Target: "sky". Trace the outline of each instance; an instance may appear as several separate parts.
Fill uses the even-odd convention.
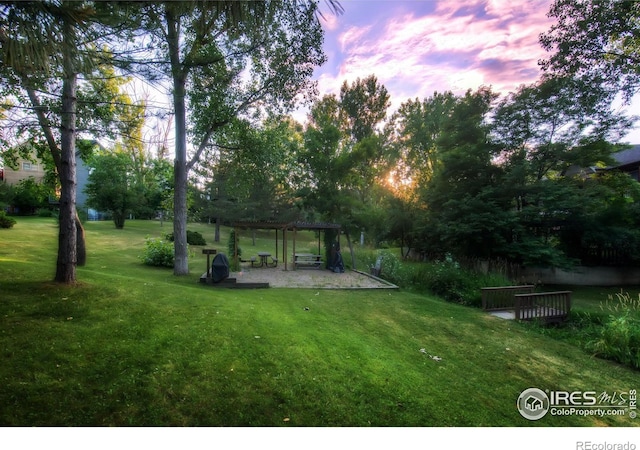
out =
[[[331,14],[325,3],[320,4],[325,20],[321,20],[325,31],[324,49],[328,61],[314,73],[320,95],[338,93],[344,81],[349,83],[373,74],[389,92],[391,103],[390,113],[408,99],[424,99],[436,92],[451,91],[458,95],[485,85],[502,94],[515,91],[520,85],[534,83],[542,73],[537,62],[549,55],[539,44],[539,35],[549,29],[554,21],[546,16],[552,0],[339,0],[345,12],[338,16]],[[640,144],[640,130],[636,129],[626,136],[625,141]],[[640,99],[636,99],[627,110],[631,114],[640,114]]]

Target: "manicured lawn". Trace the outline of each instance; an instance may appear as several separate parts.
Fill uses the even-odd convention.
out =
[[[555,390],[627,391],[638,386],[638,372],[587,355],[577,347],[467,307],[451,304],[430,296],[400,291],[320,291],[299,289],[233,290],[214,289],[196,282],[205,268],[206,257],[194,248],[188,276],[175,278],[170,270],[145,267],[138,259],[147,235],[158,237],[171,231],[169,223],[161,229],[157,222],[127,221],[124,230],[115,230],[110,222],[86,223],[88,265],[78,270],[79,286],[69,288],[51,283],[54,271],[57,231],[54,220],[22,217],[13,229],[0,231],[0,425],[87,425],[326,426],[628,426],[635,423],[626,417],[548,416],[534,423],[521,417],[515,406],[519,393],[530,387]],[[188,227],[212,240],[213,227],[199,224]],[[255,251],[274,247],[270,236],[263,235]],[[244,252],[254,252],[248,234],[241,244]],[[224,243],[207,245],[226,250]]]

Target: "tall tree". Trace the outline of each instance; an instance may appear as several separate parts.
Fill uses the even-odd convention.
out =
[[[393,155],[394,164],[385,183],[391,197],[385,200],[389,212],[390,236],[395,239],[399,239],[408,252],[415,244],[419,244],[416,224],[420,222],[419,218],[424,216],[425,205],[421,195],[432,178],[440,157],[437,143],[441,136],[445,124],[459,99],[451,92],[436,93],[422,100],[417,99],[405,101],[392,116],[385,130],[390,142],[389,148]]]
[[[361,202],[366,203],[370,201],[373,190],[373,186],[378,176],[386,170],[388,163],[388,155],[385,146],[385,137],[378,129],[386,118],[387,112],[390,105],[389,96],[386,87],[380,84],[374,74],[362,79],[358,78],[350,85],[345,81],[341,87],[340,96],[340,110],[343,117],[344,135],[342,158],[344,163],[350,167],[346,181],[350,188],[359,194]]]
[[[70,283],[76,282],[76,265],[83,265],[85,256],[82,226],[76,214],[76,143],[81,132],[91,132],[91,138],[106,134],[111,135],[119,127],[114,125],[115,111],[122,110],[123,105],[119,104],[117,75],[112,71],[106,70],[112,55],[104,49],[108,44],[113,46],[114,28],[119,26],[118,14],[108,8],[106,2],[66,1],[0,2],[0,50],[2,62],[0,73],[3,82],[0,86],[3,96],[14,99],[9,119],[16,140],[26,136],[35,143],[36,148],[47,148],[47,154],[38,154],[41,159],[53,161],[60,186],[60,224],[58,254],[55,281]]]
[[[631,120],[623,114],[612,110],[610,105],[614,94],[609,90],[573,78],[544,78],[533,85],[523,86],[500,101],[495,110],[492,133],[504,150],[503,157],[513,157],[528,165],[527,172],[537,180],[547,176],[550,171],[561,173],[572,165],[587,167],[602,162],[609,162],[609,154],[616,148],[608,142],[617,142],[631,126]]]
[[[55,2],[3,3],[0,7],[0,40],[3,64],[1,68],[2,76],[13,95],[25,94],[31,106],[54,161],[61,184],[60,211],[57,259],[55,281],[73,284],[76,280],[76,266],[78,261],[77,246],[78,233],[81,232],[75,206],[76,186],[76,167],[75,152],[77,112],[77,95],[78,75],[84,67],[81,52],[91,40],[89,22],[93,10],[82,2]],[[54,109],[59,115],[59,129],[51,118],[51,105],[41,99],[40,92],[50,92],[57,79],[61,81],[59,102]]]
[[[139,199],[136,188],[136,178],[134,174],[132,157],[124,152],[114,152],[104,151],[92,156],[89,163],[92,169],[85,189],[88,196],[87,202],[89,206],[101,211],[111,212],[116,229],[123,229],[127,215],[132,212]]]
[[[300,94],[312,87],[310,79],[314,67],[325,60],[321,49],[322,31],[317,19],[317,5],[315,1],[248,2],[141,2],[140,10],[145,29],[156,39],[160,67],[170,74],[175,122],[174,203],[174,232],[175,258],[174,275],[188,274],[186,234],[186,198],[188,174],[221,130],[235,117],[257,111],[267,105],[286,107]],[[189,135],[195,152],[189,155],[187,151]],[[187,113],[191,113],[192,129],[187,126]],[[148,59],[141,64],[149,67]]]
[[[293,207],[293,188],[298,170],[295,157],[301,146],[301,140],[299,126],[289,119],[280,120],[273,117],[260,126],[251,124],[245,121],[239,121],[231,128],[226,129],[224,140],[217,139],[218,147],[212,158],[205,158],[196,169],[199,178],[210,180],[206,190],[206,203],[207,216],[216,219],[216,223],[235,220],[291,221],[297,218]]]
[[[348,198],[345,180],[349,169],[349,165],[343,162],[341,145],[343,137],[343,129],[339,102],[335,95],[326,95],[312,105],[309,117],[309,122],[304,134],[304,146],[298,157],[306,175],[306,179],[301,188],[300,196],[304,201],[306,207],[317,212],[323,220],[345,220],[349,209],[347,204]]]
[[[553,53],[549,58],[541,62],[543,68],[560,76],[585,77],[598,84],[602,83],[622,89],[628,98],[635,93],[640,85],[640,2],[633,0],[555,0],[547,15],[558,20],[547,32],[541,35],[540,42],[546,50]]]
[[[599,215],[602,199],[614,197],[604,192],[606,183],[586,182],[580,170],[604,166],[611,162],[610,154],[620,148],[610,142],[617,142],[632,123],[622,114],[611,109],[612,92],[600,85],[593,85],[580,79],[546,77],[531,86],[523,86],[500,101],[493,114],[493,138],[501,149],[500,160],[505,171],[503,193],[512,199],[514,209],[518,211],[518,222],[513,231],[509,257],[526,264],[565,265],[572,263],[569,257],[579,256],[584,235],[595,226],[591,219]],[[572,176],[572,170],[580,176]]]
[[[422,229],[423,249],[435,253],[451,252],[456,255],[483,257],[492,256],[496,250],[503,247],[510,228],[510,216],[507,212],[510,199],[506,199],[500,193],[503,171],[495,163],[496,147],[491,140],[488,117],[497,96],[489,88],[483,87],[474,92],[468,91],[465,96],[458,99],[450,114],[444,122],[441,133],[437,141],[438,159],[431,181],[424,187],[423,196],[427,210],[419,225]]]
[[[431,178],[438,157],[436,143],[440,136],[445,122],[448,118],[457,99],[451,92],[439,93],[435,91],[433,95],[421,101],[418,99],[405,101],[393,115],[388,126],[391,142],[397,157],[396,176],[401,180],[412,180],[417,186],[426,184]]]

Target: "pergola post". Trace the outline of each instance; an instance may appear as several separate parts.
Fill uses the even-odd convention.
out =
[[[284,270],[286,271],[288,270],[287,265],[287,242],[286,227],[282,229],[283,233],[283,258]]]
[[[297,228],[293,227],[293,258],[294,263],[293,266],[293,270],[296,270],[295,260],[296,248],[296,229]]]
[[[275,228],[275,258],[278,259],[278,230],[279,229]]]
[[[238,254],[239,232],[239,228],[234,226],[234,256],[233,254],[234,266],[235,268],[239,268]]]

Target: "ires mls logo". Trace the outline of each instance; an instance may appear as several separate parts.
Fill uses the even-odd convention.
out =
[[[554,416],[566,416],[570,415],[587,416],[622,416],[627,415],[631,419],[635,419],[637,415],[636,390],[632,389],[628,391],[612,392],[603,392],[599,394],[595,391],[546,391],[536,388],[527,388],[519,396],[517,402],[517,409],[524,418],[534,421],[540,419],[549,413]]]
[[[538,420],[545,416],[549,410],[550,402],[546,393],[540,389],[534,388],[528,388],[521,393],[517,401],[517,406],[518,410],[523,417],[529,420]]]

